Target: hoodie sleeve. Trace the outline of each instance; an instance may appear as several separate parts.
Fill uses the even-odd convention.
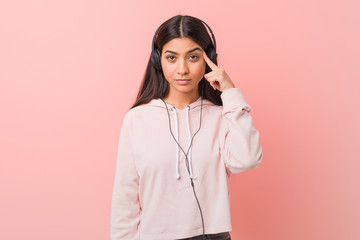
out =
[[[222,115],[223,119],[219,134],[220,138],[220,146],[221,158],[225,164],[228,172],[234,174],[242,172],[246,170],[256,168],[263,159],[262,148],[259,142],[259,132],[254,127],[251,115],[250,116],[251,107],[245,100],[241,89],[235,88],[230,88],[221,93],[221,98],[223,102]]]
[[[132,154],[132,144],[131,146],[132,138],[131,134],[132,132],[132,121],[127,112],[123,120],[118,146],[116,169],[113,190],[111,206],[111,240],[118,240],[122,239],[137,240],[139,239],[138,225],[140,222],[140,206],[138,198],[139,178],[134,162]]]

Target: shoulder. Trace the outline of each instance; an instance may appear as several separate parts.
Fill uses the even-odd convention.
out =
[[[142,117],[150,108],[151,111],[151,107],[150,102],[148,103],[142,104],[132,108],[127,111],[124,116],[124,120],[129,121],[133,121],[138,119]]]
[[[124,116],[123,121],[133,121],[131,120],[136,119],[136,115],[138,114],[140,107],[141,106],[137,106],[135,107],[130,109],[126,112]]]

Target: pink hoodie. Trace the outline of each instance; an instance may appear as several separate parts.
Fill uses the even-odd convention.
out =
[[[250,113],[251,108],[245,101],[242,91],[237,88],[231,88],[224,91],[221,95],[223,106],[218,106],[204,98],[201,112],[201,97],[183,109],[178,109],[171,105],[167,104],[167,109],[162,99],[152,99],[149,103],[130,109],[124,117],[119,140],[117,161],[111,208],[111,240],[167,240],[185,238],[203,234],[201,215],[189,178],[193,179],[195,191],[202,211],[205,229],[205,234],[219,233],[232,230],[230,212],[230,197],[228,187],[228,179],[229,175],[256,168],[263,159],[262,148],[259,142],[259,133],[254,127]],[[184,152],[188,154],[188,171]],[[190,141],[196,132],[190,149]],[[179,143],[181,148],[176,144],[174,137]],[[200,130],[200,113],[202,113]],[[172,135],[169,128],[169,122],[171,126]]]

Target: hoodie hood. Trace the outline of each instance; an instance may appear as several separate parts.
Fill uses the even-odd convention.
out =
[[[185,111],[186,108],[191,109],[200,109],[201,107],[201,101],[203,105],[203,106],[208,105],[214,105],[214,103],[213,103],[207,99],[205,99],[200,96],[195,102],[191,103],[188,105],[183,109],[179,109],[174,106],[170,104],[166,103],[167,107],[169,110],[174,107],[175,108],[179,111]],[[160,98],[155,98],[157,99],[152,99],[148,104],[147,102],[147,106],[150,106],[164,108],[166,111],[166,107],[164,101]]]
[[[174,140],[177,146],[175,154],[176,154],[175,171],[175,175],[176,179],[180,179],[179,166],[179,154],[180,148],[187,159],[188,171],[190,175],[190,178],[194,179],[196,178],[193,173],[192,168],[191,159],[191,155],[192,149],[191,144],[188,150],[182,149],[179,144],[179,134],[178,117],[177,113],[185,111],[186,113],[187,130],[188,134],[189,143],[192,143],[192,139],[197,132],[191,132],[190,127],[190,114],[196,114],[200,118],[201,111],[201,107],[209,105],[216,105],[208,100],[204,99],[200,96],[196,101],[188,105],[183,109],[179,109],[174,106],[170,104],[166,103],[161,98],[153,99],[147,104],[147,106],[163,108],[164,110],[164,114],[168,115],[167,111],[169,111],[169,114],[173,114],[174,123],[171,123],[171,129],[174,129],[173,124],[175,124],[175,137],[173,133]],[[185,153],[188,152],[188,155]]]

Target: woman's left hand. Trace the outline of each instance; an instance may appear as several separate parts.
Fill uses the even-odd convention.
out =
[[[235,88],[234,84],[223,68],[219,67],[210,60],[206,54],[204,50],[203,52],[203,56],[205,60],[208,65],[212,70],[212,71],[204,75],[205,78],[215,90],[217,89],[222,92],[230,88]]]

